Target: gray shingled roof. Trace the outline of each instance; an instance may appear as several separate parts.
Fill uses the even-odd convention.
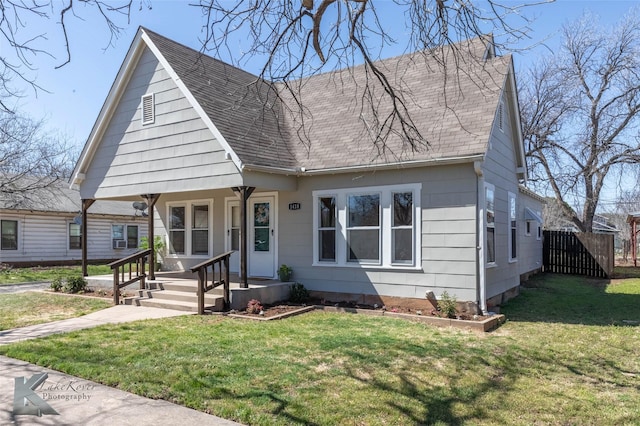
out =
[[[297,135],[301,116],[284,112],[274,90],[278,90],[280,97],[292,110],[296,109],[292,96],[280,85],[274,85],[246,72],[144,29],[244,164],[277,167],[303,167],[310,170],[472,156],[485,154],[501,91],[511,64],[511,56],[483,58],[488,49],[479,38],[454,47],[469,52],[469,56],[451,54],[451,48],[443,48],[448,60],[440,63],[428,55],[414,53],[384,60],[376,63],[404,94],[409,113],[429,145],[413,150],[396,134],[387,139],[385,152],[378,149],[362,120],[371,124],[372,115],[361,103],[366,72],[364,66],[349,68],[337,73],[320,74],[290,83],[299,88],[299,99],[305,107],[305,129],[308,140],[301,140]],[[378,99],[383,87],[373,82],[374,99]]]
[[[156,46],[178,75],[238,156],[246,164],[282,167],[295,167],[296,160],[288,148],[288,144],[282,139],[287,139],[285,130],[279,125],[277,103],[277,98],[272,85],[249,73],[180,44],[151,31],[144,29]],[[277,105],[273,108],[265,108],[265,104]]]

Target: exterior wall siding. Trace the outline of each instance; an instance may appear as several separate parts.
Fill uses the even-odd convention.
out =
[[[476,301],[476,207],[476,180],[472,165],[461,165],[355,174],[333,175],[300,178],[298,191],[280,192],[280,221],[283,225],[280,234],[280,262],[293,267],[293,279],[302,283],[310,290],[319,291],[417,298],[424,299],[427,291],[433,291],[438,297],[445,291],[463,301]],[[315,207],[311,191],[402,184],[422,183],[421,202],[422,217],[421,244],[421,270],[381,269],[362,267],[335,267],[313,266],[313,209]],[[300,210],[287,210],[288,203],[301,203]]]
[[[101,140],[80,190],[83,198],[109,198],[135,196],[146,193],[165,193],[214,188],[229,187],[242,184],[241,176],[232,161],[226,159],[224,150],[153,54],[148,49],[143,52]],[[155,106],[155,123],[143,125],[141,119],[141,96],[154,92]]]
[[[3,213],[2,218],[6,220],[18,220],[18,250],[0,250],[0,262],[6,263],[19,262],[25,262],[34,263],[41,262],[82,261],[82,249],[69,249],[68,228],[69,224],[73,222],[74,215],[34,213]],[[122,217],[115,217],[93,216],[89,215],[88,224],[88,241],[87,252],[89,260],[119,259],[133,253],[139,249],[112,249],[111,225],[138,225],[138,239],[147,235],[148,226],[146,221],[141,218],[134,219],[130,216]]]
[[[510,108],[504,107],[504,113],[503,130],[499,129],[497,123],[493,126],[490,145],[483,166],[483,173],[485,177],[485,182],[495,186],[495,253],[496,259],[495,266],[486,268],[486,295],[487,299],[505,292],[519,285],[519,263],[524,254],[518,252],[516,261],[509,261],[509,242],[510,235],[508,201],[509,192],[517,196],[516,205],[521,205],[516,168],[516,160],[513,142],[514,138],[513,131],[509,125],[512,121],[512,117],[509,117]],[[525,225],[519,216],[517,221],[518,233],[518,240],[520,237],[520,229]]]

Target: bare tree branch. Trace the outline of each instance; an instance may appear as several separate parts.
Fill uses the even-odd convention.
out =
[[[594,17],[587,15],[575,23],[565,26],[564,31],[565,40],[562,51],[533,68],[529,75],[530,84],[521,91],[522,120],[529,167],[538,184],[543,183],[551,189],[568,217],[583,231],[591,231],[602,190],[610,173],[627,165],[637,165],[640,161],[640,82],[637,77],[640,69],[640,59],[637,54],[640,44],[640,17],[631,13],[614,30],[598,28]],[[581,200],[580,217],[566,203],[567,197],[578,195]]]

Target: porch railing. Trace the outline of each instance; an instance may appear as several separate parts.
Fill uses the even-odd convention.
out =
[[[142,250],[129,256],[109,264],[113,272],[113,296],[114,304],[119,305],[120,289],[124,287],[139,281],[141,290],[145,289],[146,277],[146,270],[145,266],[148,262],[152,249]]]
[[[204,300],[206,292],[223,285],[223,291],[224,309],[227,310],[230,305],[229,274],[229,259],[233,251],[229,251],[212,258],[191,268],[191,272],[198,272],[198,286],[197,290],[198,302],[198,314],[204,314]],[[211,279],[209,285],[209,275]]]

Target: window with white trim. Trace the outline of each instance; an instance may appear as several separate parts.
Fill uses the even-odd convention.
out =
[[[69,223],[68,231],[69,245],[69,250],[78,250],[82,248],[82,225],[74,223]]]
[[[174,254],[185,254],[185,246],[186,210],[186,206],[169,206],[169,253]]]
[[[413,205],[413,192],[393,192],[393,222],[391,227],[392,231],[392,243],[393,263],[403,263],[412,264],[414,259],[413,252],[414,247],[413,236],[413,216],[414,212]]]
[[[360,266],[394,268],[418,268],[420,256],[420,201],[421,184],[408,184],[321,191],[314,191],[314,265]]]
[[[209,255],[209,208],[208,204],[196,205],[195,203],[192,207],[192,228],[191,232],[192,236],[192,248],[191,253],[195,255]]]
[[[494,185],[486,183],[485,188],[486,214],[486,262],[489,264],[494,264],[496,259],[495,254],[495,189]]]
[[[212,255],[212,233],[210,232],[212,225],[212,200],[191,200],[189,201],[173,204],[168,202],[167,209],[168,225],[169,255],[179,255],[209,257]],[[239,209],[235,212],[238,217],[233,221],[234,230],[239,231]]]
[[[517,260],[517,216],[516,195],[510,192],[508,194],[509,227],[509,236],[508,245],[509,257],[509,261],[513,261]]]
[[[380,231],[381,227],[380,196],[379,192],[372,194],[347,195],[347,237],[348,261],[362,263],[380,263],[380,250],[381,236]]]
[[[141,112],[141,117],[142,125],[153,124],[155,121],[155,97],[153,93],[143,95],[141,101],[142,105]]]
[[[318,260],[321,262],[336,262],[336,196],[318,197],[318,207],[317,238]]]
[[[0,232],[1,236],[0,249],[3,250],[18,250],[18,221],[14,220],[0,220]]]
[[[531,236],[532,221],[528,220],[525,223],[525,236]]]

